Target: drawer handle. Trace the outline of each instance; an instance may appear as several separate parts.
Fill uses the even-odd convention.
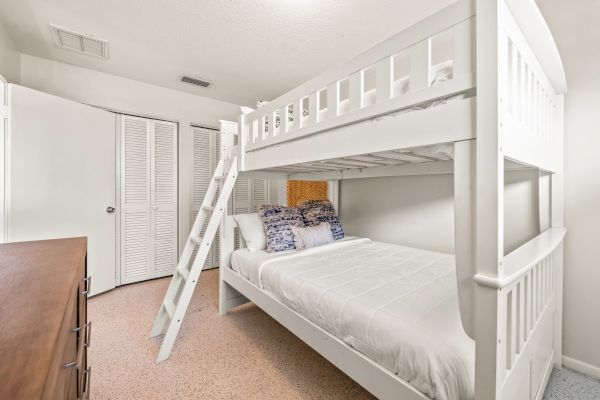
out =
[[[89,399],[90,390],[91,382],[91,367],[88,367],[84,372],[85,377],[85,381],[84,388],[85,386],[85,391],[82,395],[81,400],[85,400]]]
[[[74,361],[75,362],[71,362],[66,364],[65,363],[63,367],[66,369],[71,368],[79,369],[79,368],[78,364]]]
[[[84,342],[84,346],[89,348],[91,344],[91,335],[92,321],[90,321],[84,325],[85,329],[84,331],[85,333]]]
[[[91,291],[91,276],[90,276],[83,279],[84,285],[84,291],[81,292],[82,295],[86,295],[87,296]]]
[[[84,335],[84,344],[82,344],[86,347],[90,347],[91,339],[91,328],[92,322],[90,321],[85,324],[83,329]],[[76,327],[71,329],[72,334],[73,333],[80,333],[82,329],[80,328],[82,327]]]

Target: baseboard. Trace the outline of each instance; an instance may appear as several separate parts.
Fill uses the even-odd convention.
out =
[[[562,360],[563,366],[573,370],[577,371],[595,378],[600,379],[600,368],[584,362],[562,355]]]

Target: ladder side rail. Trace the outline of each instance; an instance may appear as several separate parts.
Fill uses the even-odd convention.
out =
[[[150,337],[154,337],[163,333],[165,322],[170,318],[167,310],[168,302],[175,297],[183,278],[177,271],[186,269],[193,254],[195,244],[191,241],[191,236],[198,236],[206,217],[208,217],[208,212],[202,207],[212,204],[219,185],[214,176],[223,176],[224,162],[220,161],[217,166],[213,178],[210,183],[197,216],[188,236],[188,239],[181,254],[169,286],[164,298],[159,312],[154,322]]]
[[[192,296],[198,280],[202,271],[202,267],[221,221],[222,217],[237,177],[237,156],[231,160],[230,168],[216,204],[212,213],[204,236],[202,242],[190,269],[189,276],[185,282],[168,327],[157,357],[157,363],[168,358]],[[223,165],[224,161],[221,161],[221,172]],[[211,185],[217,181],[213,178]],[[214,176],[218,176],[216,172]]]

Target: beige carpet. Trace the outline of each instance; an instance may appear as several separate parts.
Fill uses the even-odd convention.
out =
[[[218,270],[204,272],[188,311],[170,358],[158,365],[154,362],[160,340],[148,338],[153,321],[169,282],[168,278],[124,286],[89,300],[89,314],[93,324],[93,333],[90,351],[90,364],[92,368],[92,399],[343,399],[374,399],[371,395],[254,305],[244,305],[224,317],[218,316]]]

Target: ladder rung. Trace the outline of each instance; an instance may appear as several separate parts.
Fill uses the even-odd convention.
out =
[[[209,211],[213,211],[214,209],[214,207],[212,206],[202,206],[202,209]]]
[[[200,245],[202,242],[202,237],[200,236],[190,236],[190,240],[194,243],[198,245]]]
[[[189,276],[189,271],[188,269],[184,267],[179,267],[181,268],[177,268],[176,270],[183,279],[187,281],[187,280]]]
[[[215,176],[214,179],[217,180],[226,180],[227,176],[228,175],[223,175],[225,176]]]
[[[173,316],[175,312],[175,305],[172,301],[168,300],[167,300],[163,303],[163,307],[164,306],[166,311],[170,318],[173,318]]]

